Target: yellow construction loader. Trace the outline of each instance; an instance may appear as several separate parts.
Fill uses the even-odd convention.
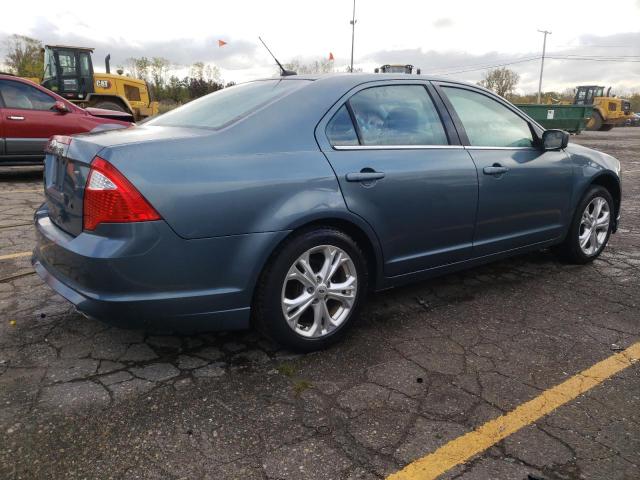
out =
[[[44,74],[40,84],[82,107],[94,107],[126,112],[130,113],[137,121],[158,113],[158,102],[151,100],[151,94],[148,84],[143,80],[110,73],[110,54],[105,59],[105,67],[106,73],[94,73],[92,58],[93,48],[64,46],[60,45],[46,45],[44,49]]]
[[[615,96],[610,96],[611,87],[609,87],[605,94],[605,87],[601,86],[577,86],[574,101],[574,105],[593,105],[593,113],[586,126],[587,130],[595,130],[606,131],[610,130],[615,126],[624,126],[626,120],[632,117],[631,105],[629,101]]]

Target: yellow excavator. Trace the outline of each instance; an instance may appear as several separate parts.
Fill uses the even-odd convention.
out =
[[[631,103],[627,100],[614,96],[610,95],[611,87],[609,87],[605,94],[605,87],[589,85],[576,87],[576,94],[574,100],[574,105],[593,105],[593,113],[586,126],[586,130],[592,130],[607,131],[616,126],[623,126],[626,120],[632,117]]]
[[[44,49],[44,72],[40,84],[82,107],[93,107],[126,112],[130,113],[137,121],[158,114],[158,102],[152,101],[149,85],[143,80],[123,76],[121,71],[116,74],[110,74],[110,54],[105,59],[105,67],[106,73],[94,73],[92,58],[93,48],[58,45],[46,45]]]

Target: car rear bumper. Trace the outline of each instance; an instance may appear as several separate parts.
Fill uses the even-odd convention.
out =
[[[102,225],[94,233],[82,233],[75,237],[64,232],[49,219],[47,206],[43,204],[34,215],[37,241],[31,262],[39,276],[54,290],[75,305],[81,313],[122,327],[143,328],[158,331],[190,332],[222,329],[226,330],[247,328],[249,324],[251,299],[255,282],[269,254],[287,232],[270,232],[192,240],[182,239],[163,221]]]

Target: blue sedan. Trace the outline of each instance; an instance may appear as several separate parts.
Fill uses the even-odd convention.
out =
[[[545,129],[505,100],[478,86],[407,74],[346,74],[315,77],[291,77],[256,81],[218,91],[132,129],[51,139],[45,162],[45,202],[35,213],[37,241],[32,263],[44,281],[86,315],[125,326],[141,326],[156,330],[186,331],[248,328],[252,323],[280,343],[303,352],[322,348],[342,337],[364,303],[367,291],[385,289],[533,250],[554,247],[567,261],[584,264],[599,256],[619,221],[621,190],[619,161],[606,154],[568,143],[568,133]]]

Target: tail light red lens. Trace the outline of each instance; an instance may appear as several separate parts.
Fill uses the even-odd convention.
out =
[[[100,223],[126,223],[157,220],[162,219],[156,211],[132,184],[115,167],[105,160],[96,156],[92,162],[84,192],[83,213],[83,230],[93,231]]]

